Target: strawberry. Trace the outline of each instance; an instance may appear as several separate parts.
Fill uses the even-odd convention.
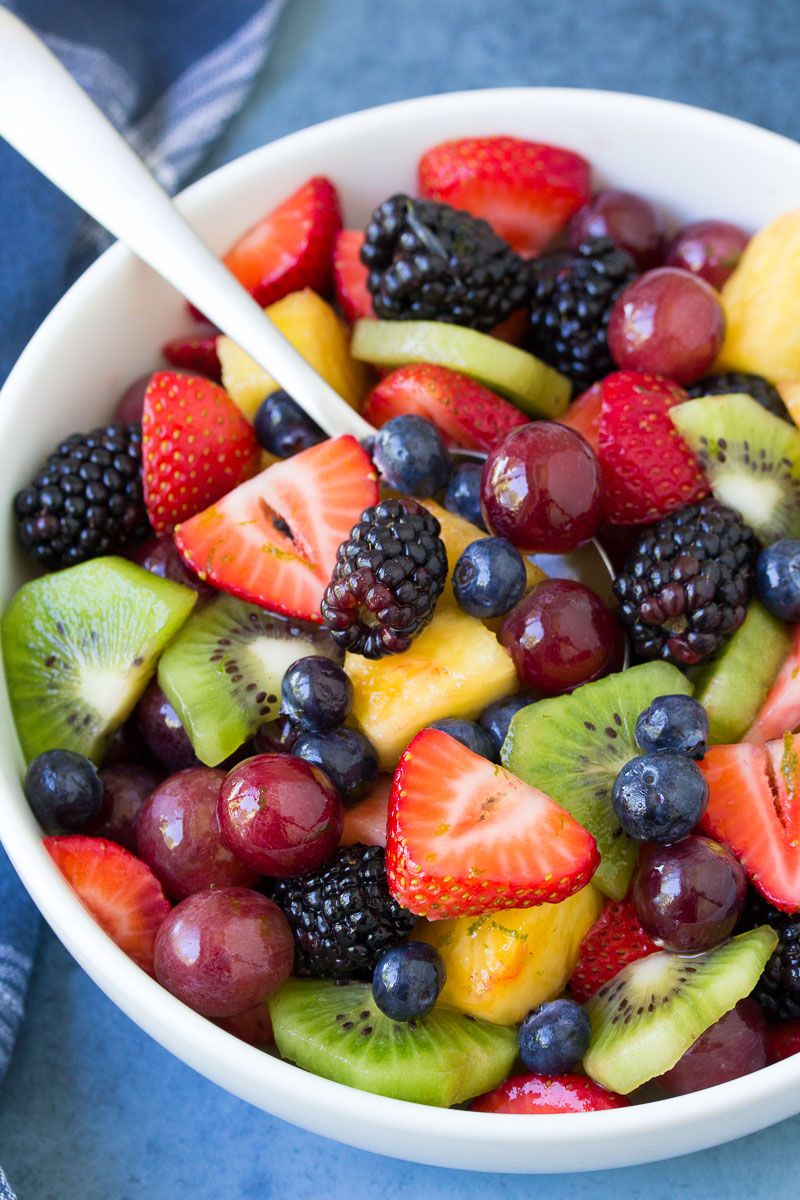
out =
[[[148,973],[153,974],[154,943],[159,927],[170,911],[170,905],[160,884],[147,865],[122,846],[103,838],[78,835],[44,837],[43,844],[73,891],[98,923],[117,945]]]
[[[471,1111],[514,1114],[576,1113],[620,1108],[630,1106],[630,1101],[625,1097],[609,1091],[582,1075],[547,1076],[531,1074],[512,1077],[498,1088],[475,1099],[470,1105]]]
[[[789,1021],[774,1025],[766,1025],[766,1041],[767,1065],[783,1060],[800,1052],[800,1021]]]
[[[588,201],[590,193],[590,167],[588,162],[577,154],[557,147],[506,136],[466,138],[437,145],[423,154],[418,167],[420,193],[484,219],[522,255],[539,253],[567,223],[575,211]]]
[[[603,984],[632,962],[658,951],[659,947],[646,935],[630,902],[624,900],[610,903],[584,938],[581,944],[578,961],[570,982],[572,994],[576,1000],[582,1003],[589,999]]]
[[[513,405],[476,381],[446,367],[423,363],[402,366],[390,372],[368,395],[364,411],[364,417],[378,428],[397,415],[412,413],[426,417],[437,427],[447,443],[469,449],[490,451],[514,428],[528,423],[530,419]]]
[[[602,404],[602,384],[599,382],[594,384],[571,403],[559,422],[571,428],[582,435],[597,455],[599,455],[599,435]]]
[[[157,534],[162,534],[223,496],[252,475],[258,464],[259,449],[254,430],[221,386],[209,380],[172,371],[160,371],[152,375],[145,394],[142,421],[142,467],[145,504],[152,527]]]
[[[712,746],[698,765],[710,787],[708,807],[700,823],[701,830],[728,847],[741,862],[754,886],[777,908],[791,913],[800,908],[800,735],[785,734],[783,739],[760,746],[749,744]]]
[[[364,233],[359,230],[342,230],[336,237],[333,252],[333,280],[335,296],[337,303],[347,321],[352,323],[361,318],[374,317],[372,298],[367,287],[367,268],[360,260],[360,250],[364,240]]]
[[[173,366],[189,372],[201,374],[217,382],[221,381],[221,368],[216,347],[218,332],[212,325],[193,334],[172,339],[162,346],[162,355]]]
[[[442,731],[427,727],[414,738],[401,757],[391,788],[387,832],[386,865],[390,890],[400,904],[412,912],[435,920],[561,901],[586,885],[600,859],[593,837],[551,799],[497,765],[476,754]]]
[[[668,415],[671,407],[686,400],[686,393],[677,385],[659,377],[631,371],[620,371],[607,376],[602,382],[602,398],[599,431],[599,457],[604,479],[606,517],[612,524],[631,525],[650,523],[672,511],[707,496],[710,489],[694,456],[673,425]]]
[[[364,800],[345,810],[344,823],[340,844],[346,846],[358,843],[366,845],[386,845],[386,833],[388,806],[392,780],[390,776],[379,776],[371,792]]]
[[[375,470],[367,454],[351,435],[322,442],[286,460],[277,462],[174,530],[175,542],[184,560],[200,578],[229,593],[284,614],[321,623],[320,604],[336,560],[336,553],[365,508],[378,502],[378,486]]]
[[[342,225],[337,191],[326,177],[318,176],[312,178],[240,237],[224,257],[225,265],[264,308],[292,292],[310,288],[322,294],[330,282],[334,241]]]
[[[800,727],[800,626],[796,626],[793,631],[791,647],[787,658],[773,684],[753,724],[743,737],[743,741],[760,746],[772,739],[779,738],[787,731],[792,732]]]

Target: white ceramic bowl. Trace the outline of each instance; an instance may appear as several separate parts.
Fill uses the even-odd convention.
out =
[[[266,1111],[331,1138],[388,1155],[443,1166],[502,1172],[571,1172],[633,1164],[690,1152],[746,1134],[800,1111],[800,1056],[702,1093],[622,1110],[566,1116],[505,1116],[433,1109],[367,1094],[321,1079],[237,1041],[181,1004],[135,966],[103,933],[70,891],[40,845],[40,834],[20,788],[21,760],[3,686],[0,706],[0,836],[26,887],[55,932],[98,985],[143,1029],[202,1074]],[[234,236],[313,173],[328,174],[341,189],[348,224],[362,223],[374,203],[394,191],[414,188],[414,167],[422,150],[443,139],[473,134],[509,133],[564,145],[584,154],[596,167],[598,180],[644,192],[677,221],[718,215],[754,229],[781,212],[796,207],[800,188],[800,146],[763,130],[705,111],[638,97],[580,90],[510,89],[435,96],[370,110],[311,128],[253,152],[196,184],[180,199],[181,206],[212,246],[221,252]],[[0,436],[4,465],[0,481],[2,603],[6,602],[26,571],[15,548],[10,517],[12,497],[59,436],[105,420],[121,388],[158,362],[159,343],[189,326],[181,298],[119,245],[105,254],[65,296],[25,350],[0,397]]]

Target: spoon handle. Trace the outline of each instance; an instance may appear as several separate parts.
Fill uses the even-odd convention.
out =
[[[321,378],[267,317],[255,301],[195,233],[133,150],[42,41],[4,6],[0,11],[0,135],[82,208],[125,244],[233,339],[290,394],[329,435],[348,433],[363,439],[375,430]]]

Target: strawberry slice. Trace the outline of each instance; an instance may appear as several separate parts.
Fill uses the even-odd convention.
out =
[[[562,148],[506,136],[466,138],[437,145],[423,154],[418,167],[420,193],[484,219],[521,254],[529,255],[539,253],[567,223],[575,211],[588,201],[590,193],[590,164],[580,156]]]
[[[625,900],[610,903],[584,938],[580,947],[578,962],[570,982],[573,997],[582,1004],[589,999],[601,986],[629,964],[659,950],[658,946],[646,935],[630,902]]]
[[[587,884],[600,859],[592,836],[548,796],[468,749],[446,733],[429,728],[416,735],[402,755],[392,784],[387,832],[386,864],[390,890],[401,905],[414,913],[434,920],[562,901]]]
[[[571,428],[582,435],[594,451],[597,456],[600,450],[600,424],[602,404],[602,382],[594,384],[571,403],[559,422]]]
[[[512,1077],[498,1088],[475,1099],[470,1105],[471,1111],[512,1114],[539,1114],[576,1113],[620,1108],[629,1106],[631,1102],[625,1097],[607,1090],[584,1076],[578,1075],[546,1076],[531,1074]]]
[[[800,1052],[800,1021],[789,1021],[766,1026],[766,1041],[767,1065],[783,1060]]]
[[[426,417],[437,427],[447,443],[469,449],[490,451],[514,428],[529,423],[530,419],[514,406],[476,381],[446,367],[424,363],[401,366],[390,372],[369,394],[364,410],[364,417],[378,428],[395,416],[410,413]]]
[[[326,177],[318,176],[312,178],[240,237],[223,258],[228,268],[264,308],[292,292],[310,288],[322,294],[330,283],[334,240],[342,225],[337,191]]]
[[[152,376],[145,393],[142,421],[142,464],[144,499],[151,525],[157,534],[163,534],[223,496],[252,475],[259,462],[259,448],[253,428],[221,386],[207,379],[171,371],[159,371]]]
[[[216,345],[218,333],[214,326],[207,326],[204,330],[168,341],[162,347],[162,355],[173,366],[189,372],[201,374],[219,383],[221,379],[221,366],[217,353]]]
[[[800,907],[800,736],[787,733],[782,740],[770,742],[763,746],[748,744],[712,746],[698,765],[709,785],[709,804],[700,824],[702,831],[726,845],[741,862],[754,885],[776,908],[795,913]]]
[[[686,400],[687,394],[674,383],[659,377],[632,371],[620,371],[607,376],[602,382],[602,399],[599,432],[599,458],[603,472],[606,518],[613,524],[635,525],[653,522],[675,509],[697,501],[709,493],[708,484],[694,456],[673,425],[668,415],[671,407]]]
[[[374,317],[372,298],[367,286],[367,267],[361,262],[360,252],[364,239],[364,233],[359,230],[342,230],[336,237],[333,252],[333,280],[335,296],[337,303],[347,321],[352,323],[361,318]]]
[[[760,746],[773,739],[782,737],[785,732],[792,732],[800,728],[800,626],[795,626],[789,654],[773,684],[753,724],[744,736],[743,741]]]
[[[389,799],[392,785],[391,777],[385,776],[378,779],[369,796],[354,806],[345,810],[344,823],[340,844],[346,846],[356,844],[385,846]]]
[[[378,502],[377,476],[370,459],[354,437],[347,435],[320,443],[284,461],[272,465],[175,530],[175,542],[184,560],[197,575],[220,589],[283,614],[321,623],[320,604],[336,560],[337,547],[346,540],[364,509]]]
[[[147,865],[122,846],[103,838],[78,835],[44,837],[43,844],[73,891],[97,922],[119,947],[149,974],[153,974],[154,943],[159,927],[170,911],[170,905],[160,884]]]

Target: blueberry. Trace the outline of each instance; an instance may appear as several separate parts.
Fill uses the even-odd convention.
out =
[[[456,600],[462,609],[469,614],[483,619],[502,615],[509,611],[524,596],[527,579],[525,565],[519,551],[504,538],[488,537],[474,541],[465,548],[455,565],[452,578],[452,584]]]
[[[678,841],[690,833],[702,816],[707,806],[709,790],[706,780],[694,762],[678,752],[665,750],[634,758],[619,771],[612,790],[612,806],[624,832],[636,840],[668,844]]]
[[[321,768],[329,777],[338,790],[345,805],[354,803],[368,791],[376,779],[378,771],[378,759],[374,748],[367,738],[355,730],[345,727],[334,731],[323,733],[303,732],[293,746],[292,753],[308,762]]]
[[[671,750],[684,754],[693,759],[701,759],[705,755],[708,736],[708,719],[706,711],[698,701],[687,695],[676,694],[658,697],[640,715],[636,723],[635,738],[644,752]]]
[[[50,832],[69,832],[81,829],[99,816],[103,795],[103,787],[96,768],[88,758],[72,751],[56,749],[39,754],[28,767],[24,782],[24,791],[33,812],[44,829]]]
[[[483,464],[475,462],[463,462],[455,466],[444,495],[444,507],[481,529],[485,529],[480,504],[480,486],[483,469]]]
[[[479,723],[489,734],[495,744],[498,757],[505,741],[512,718],[522,709],[534,702],[531,697],[523,695],[516,695],[503,698],[488,705],[479,718]]]
[[[386,1016],[396,1021],[409,1021],[424,1017],[433,1007],[445,982],[445,966],[440,954],[433,946],[420,942],[409,942],[386,950],[380,957],[373,972],[372,987],[375,1004]]]
[[[287,458],[325,440],[325,433],[283,389],[270,394],[261,404],[256,413],[254,423],[256,437],[261,447],[279,458]]]
[[[427,498],[444,488],[450,476],[451,464],[449,453],[436,427],[425,418],[412,414],[405,414],[391,419],[379,431],[375,439],[373,457],[376,466],[388,485],[412,497]]]
[[[480,725],[473,721],[455,718],[446,718],[432,723],[430,727],[445,732],[475,753],[493,762],[498,762],[498,753],[493,739],[487,731]]]
[[[779,619],[795,623],[800,621],[800,540],[784,538],[775,542],[761,552],[757,562],[755,580],[757,593],[765,607]]]
[[[520,1057],[527,1070],[536,1074],[553,1075],[568,1073],[575,1069],[586,1052],[590,1037],[590,1021],[584,1009],[574,1000],[558,999],[544,1004],[530,1012],[520,1025],[518,1037]]]
[[[342,668],[329,658],[321,655],[309,655],[292,664],[285,673],[282,684],[282,711],[307,729],[323,732],[338,728],[347,719],[352,701],[353,689],[349,678]]]

